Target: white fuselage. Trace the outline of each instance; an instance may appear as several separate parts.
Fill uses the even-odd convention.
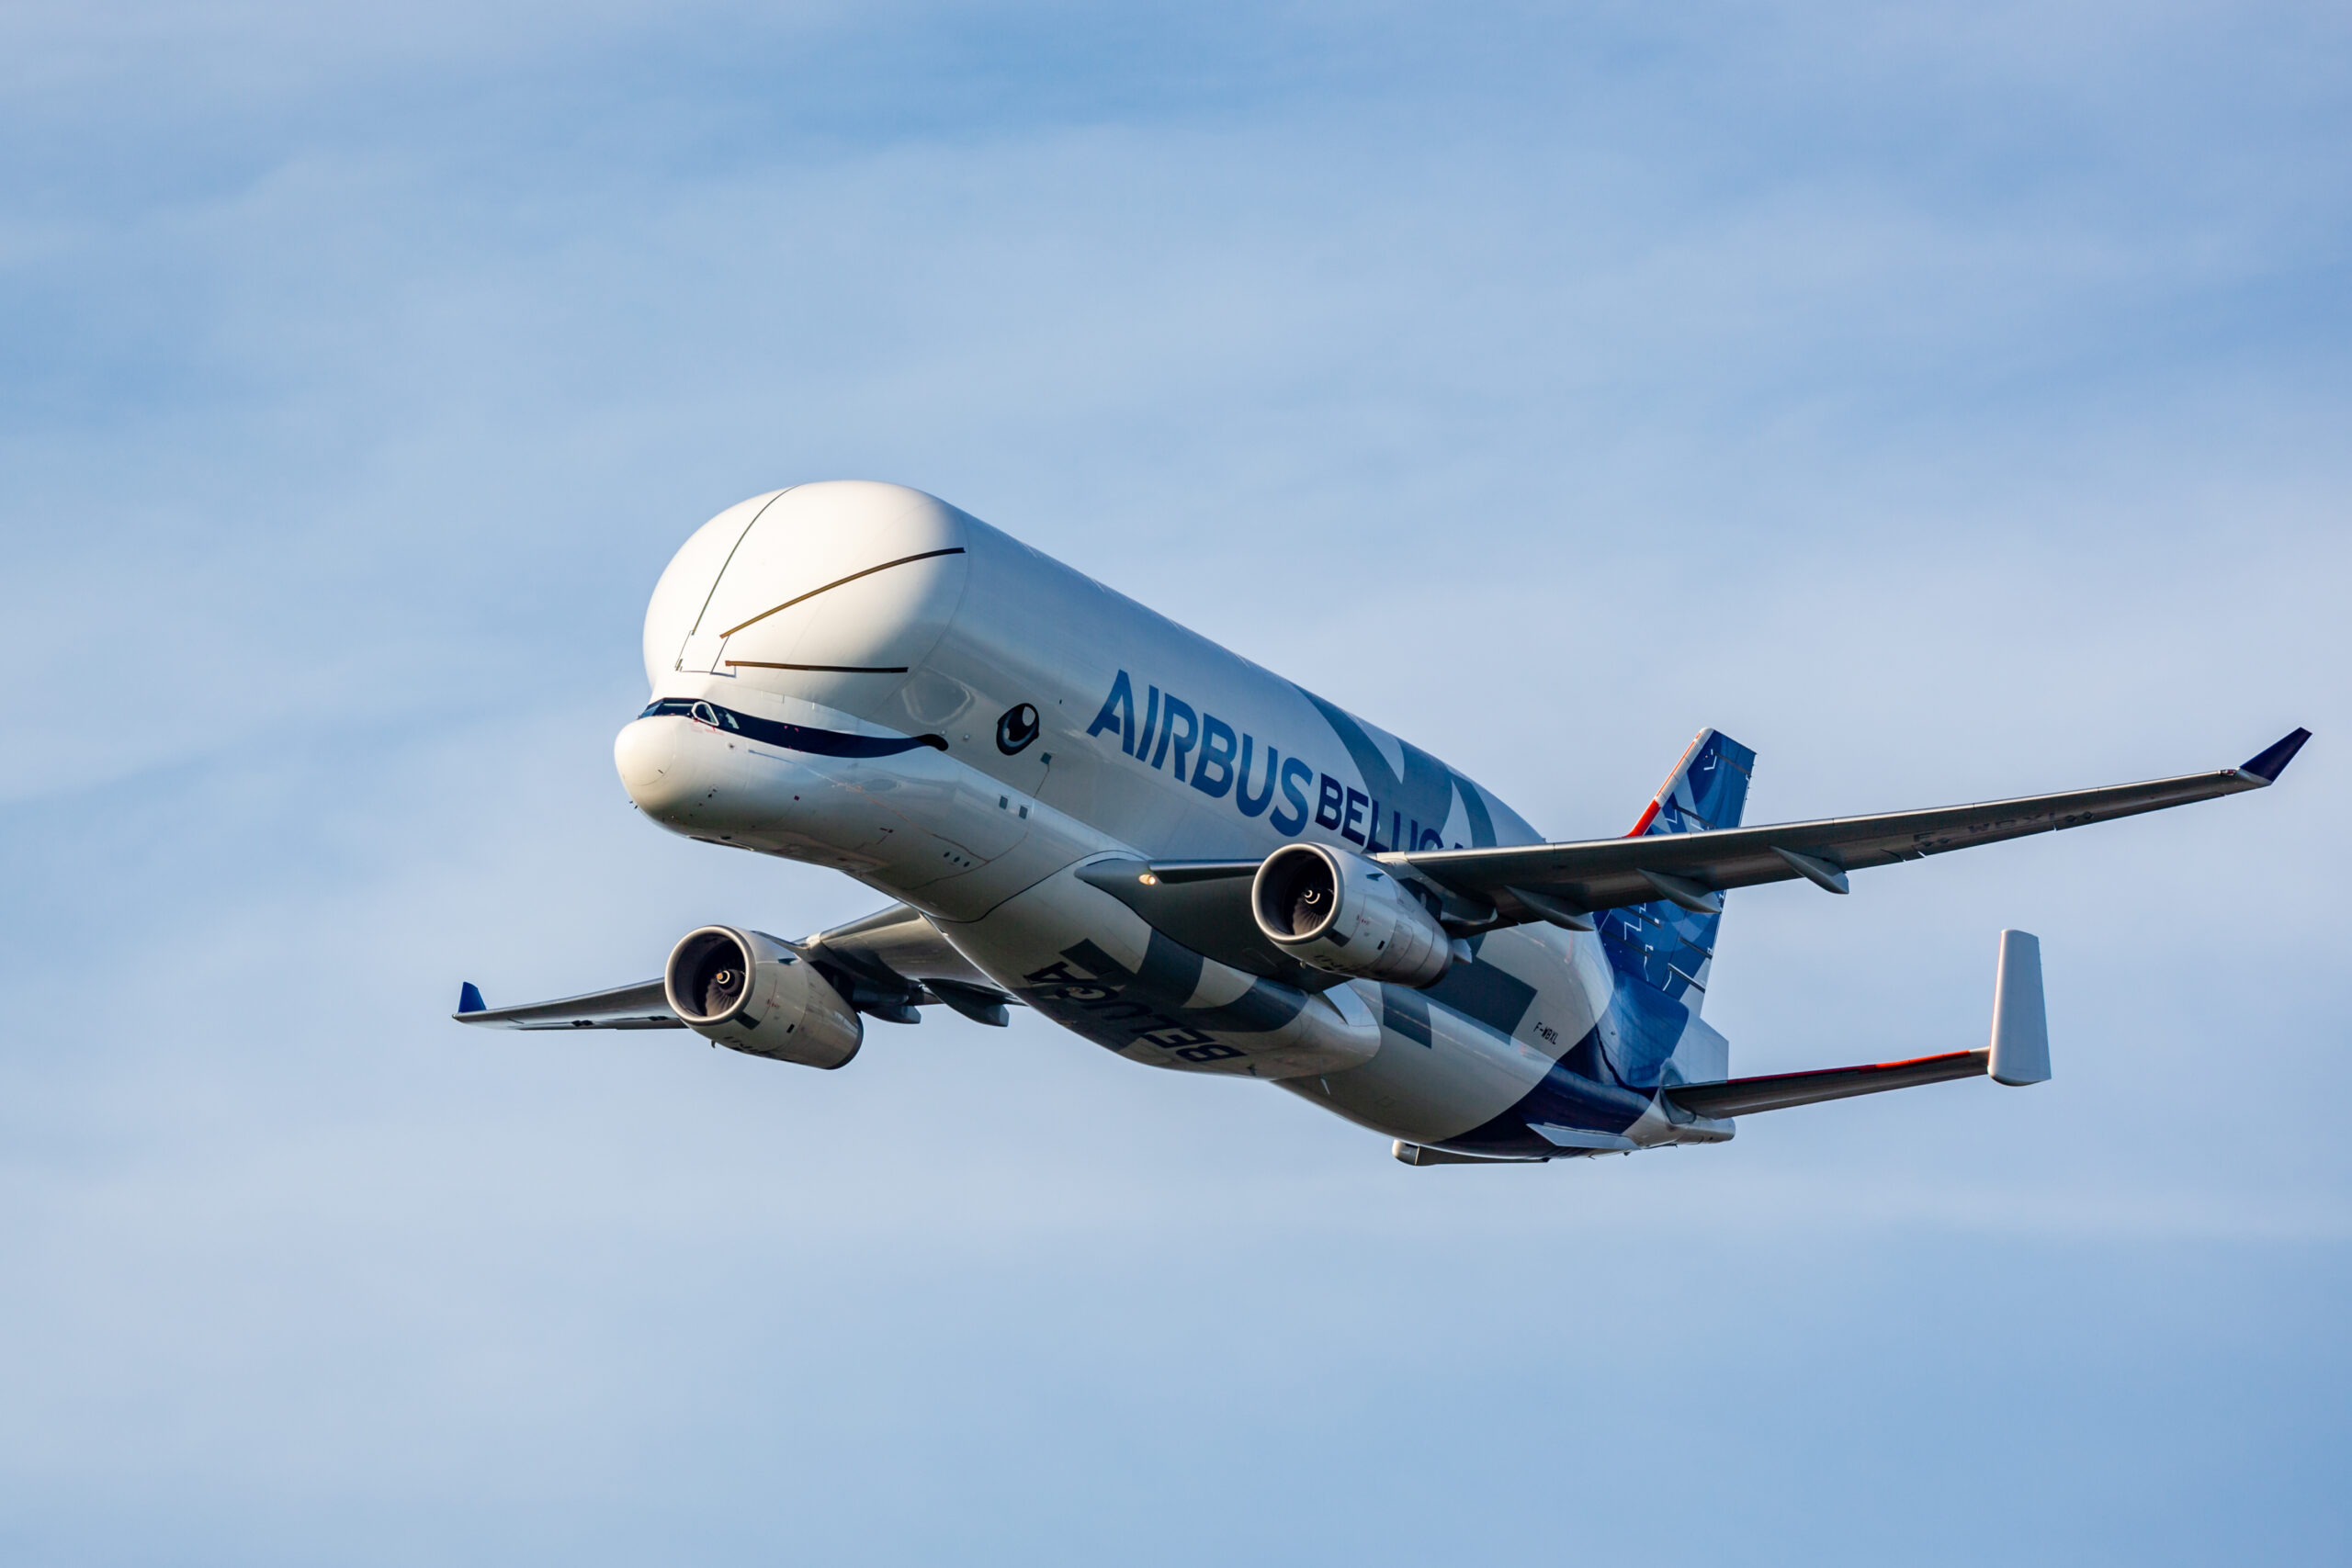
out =
[[[1105,859],[1253,860],[1299,838],[1362,852],[1540,840],[1523,818],[1446,765],[933,497],[892,485],[838,482],[794,487],[731,507],[695,534],[663,573],[646,618],[645,658],[656,701],[710,704],[704,719],[674,712],[639,718],[618,737],[616,758],[632,798],[663,825],[697,839],[836,868],[922,912],[979,975],[1095,1042],[1148,1066],[1266,1077],[1396,1138],[1435,1145],[1484,1124],[1518,1104],[1603,1017],[1615,982],[1597,937],[1539,924],[1496,931],[1478,945],[1476,985],[1431,995],[1360,980],[1305,992],[1199,957],[1076,873]]]

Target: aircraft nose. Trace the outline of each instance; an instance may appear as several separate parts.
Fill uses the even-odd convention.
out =
[[[616,766],[626,790],[639,808],[659,818],[678,804],[686,784],[680,763],[683,736],[692,721],[675,715],[639,717],[623,728],[615,739]]]

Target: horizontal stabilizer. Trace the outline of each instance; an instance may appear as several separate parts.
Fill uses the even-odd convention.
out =
[[[1987,1047],[1886,1063],[1787,1073],[1670,1087],[1661,1096],[1675,1106],[1702,1116],[1723,1118],[1984,1075],[2004,1085],[2019,1086],[2046,1081],[2052,1077],[2038,939],[2027,932],[2011,930],[2000,933],[1992,1039]]]
[[[1680,1086],[1666,1089],[1664,1097],[1681,1108],[1704,1116],[1723,1118],[1984,1075],[1989,1053],[1980,1049],[1888,1063],[1753,1077],[1713,1083]]]

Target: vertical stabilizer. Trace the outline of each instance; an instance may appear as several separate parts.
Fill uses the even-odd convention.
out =
[[[1987,1071],[1996,1081],[2009,1086],[2022,1086],[2047,1081],[2052,1076],[2039,939],[2022,931],[2006,930],[2000,935],[1994,1015]]]
[[[1600,919],[1600,930],[1612,965],[1622,974],[1696,1014],[1701,1009],[1721,918],[1721,895],[1679,878],[1652,877],[1662,897],[1655,902],[1612,909]],[[1712,728],[1701,732],[1675,765],[1627,836],[1639,837],[1735,828],[1740,824],[1756,753]]]
[[[1688,748],[1627,836],[1633,837],[1739,827],[1756,753],[1712,728],[1702,731]]]

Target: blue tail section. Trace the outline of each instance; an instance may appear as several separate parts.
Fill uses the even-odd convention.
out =
[[[1695,738],[1627,837],[1725,829],[1739,826],[1756,753],[1711,728]]]
[[[458,1010],[460,1014],[488,1010],[482,995],[475,984],[462,981]]]
[[[1626,1132],[1652,1110],[1661,1085],[1721,1081],[1729,1077],[1729,1042],[1699,1016],[1721,918],[1663,900],[1597,913],[1596,928],[1617,980],[1608,1004],[1591,1028],[1514,1107],[1476,1129],[1446,1141],[1446,1147],[1506,1156],[1553,1157],[1633,1147]],[[1739,825],[1756,754],[1710,729],[1694,739],[1627,837],[1728,829]]]
[[[1610,910],[1598,922],[1605,950],[1617,971],[1694,1014],[1700,1010],[1722,916],[1690,912],[1669,901],[1660,901]],[[1710,728],[1695,739],[1641,816],[1628,838],[1738,827],[1757,754]]]

